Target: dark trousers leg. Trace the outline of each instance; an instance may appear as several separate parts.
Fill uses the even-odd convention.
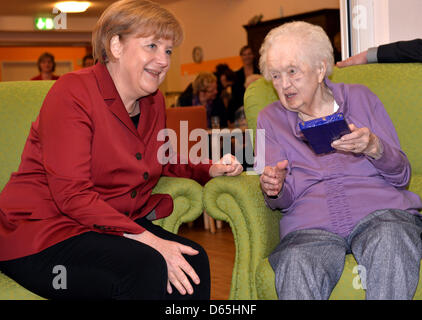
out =
[[[188,277],[194,290],[193,295],[182,295],[172,286],[173,292],[171,295],[167,294],[165,299],[184,300],[188,299],[201,300],[210,300],[210,294],[211,283],[210,276],[210,269],[208,257],[204,249],[198,244],[193,241],[167,231],[160,227],[145,219],[136,220],[136,222],[157,236],[163,239],[174,241],[193,248],[199,252],[197,255],[189,256],[191,255],[183,255],[187,261],[193,268],[200,278],[200,284],[197,285]]]
[[[194,257],[186,257],[201,278],[201,284],[194,287],[194,295],[181,296],[175,289],[172,295],[167,294],[167,268],[165,260],[158,251],[146,245],[127,238],[93,232],[88,232],[80,235],[73,237],[33,255],[13,260],[0,262],[0,269],[7,275],[29,290],[45,298],[56,299],[146,299],[154,300],[163,299],[209,299],[210,294],[209,267],[208,259],[204,250],[195,244],[195,249],[202,252]],[[194,246],[189,240],[183,238],[165,231],[147,221],[142,223],[152,232],[163,238]]]

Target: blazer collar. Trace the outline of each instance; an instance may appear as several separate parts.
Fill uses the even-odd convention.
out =
[[[98,63],[93,67],[93,71],[97,80],[98,87],[101,94],[106,104],[114,115],[135,135],[139,138],[139,135],[123,103],[112,78],[111,77],[106,66],[102,63]]]

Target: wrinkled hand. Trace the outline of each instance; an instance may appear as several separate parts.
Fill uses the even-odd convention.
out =
[[[340,151],[356,153],[362,153],[366,155],[375,159],[379,159],[382,154],[382,145],[378,137],[374,134],[366,127],[362,128],[357,128],[354,124],[350,124],[349,127],[352,132],[341,137],[340,139],[333,141],[332,146],[335,149]]]
[[[367,56],[367,50],[364,51],[351,57],[343,61],[340,61],[336,63],[336,66],[340,68],[345,67],[356,65],[366,64],[368,63]]]
[[[276,167],[266,166],[260,178],[260,182],[262,190],[269,196],[277,196],[280,192],[283,186],[287,171],[288,160],[284,160],[277,163]]]
[[[232,155],[228,153],[223,156],[220,160],[213,164],[210,168],[209,173],[211,177],[215,177],[225,175],[230,176],[234,176],[238,175],[243,171],[243,167],[242,166],[236,158]]]
[[[196,272],[183,256],[183,254],[191,255],[195,255],[199,253],[198,251],[192,248],[173,241],[165,240],[156,236],[148,231],[144,231],[143,233],[135,235],[131,234],[124,234],[124,236],[141,242],[150,246],[159,252],[164,258],[166,262],[168,271],[167,291],[170,295],[172,291],[171,283],[182,295],[189,294],[193,294],[193,288],[187,276],[191,278],[195,284],[199,284],[200,280]]]

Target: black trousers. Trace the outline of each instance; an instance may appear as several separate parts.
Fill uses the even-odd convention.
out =
[[[200,285],[195,285],[188,276],[194,290],[193,294],[182,295],[173,287],[173,294],[167,294],[167,265],[160,253],[151,247],[137,241],[123,237],[92,232],[88,232],[68,239],[50,247],[36,254],[12,260],[0,262],[0,270],[27,289],[45,298],[52,299],[115,299],[128,300],[135,299],[158,300],[210,300],[210,271],[208,257],[204,249],[195,242],[166,231],[160,227],[145,219],[135,221],[157,236],[164,239],[178,242],[198,250],[199,254],[194,256],[184,255],[185,258],[194,269],[200,278]]]

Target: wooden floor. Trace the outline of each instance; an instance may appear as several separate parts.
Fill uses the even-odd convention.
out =
[[[204,225],[199,221],[203,219],[197,219],[194,223],[193,227],[189,227],[187,224],[183,224],[179,229],[178,234],[190,239],[200,244],[206,251],[209,257],[211,273],[211,300],[227,300],[229,297],[232,272],[235,256],[235,249],[233,237],[230,226],[226,223],[223,223],[222,229],[216,229],[216,233],[213,234],[209,231],[204,229]]]

